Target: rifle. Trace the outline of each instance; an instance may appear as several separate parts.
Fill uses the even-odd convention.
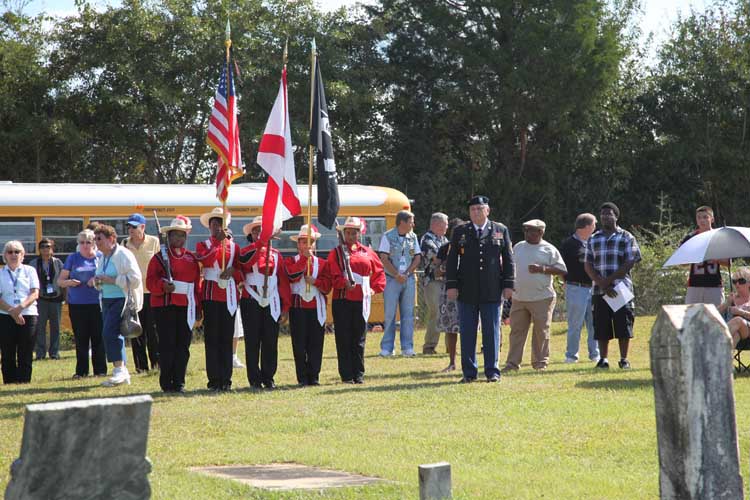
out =
[[[355,282],[351,268],[350,259],[350,252],[344,240],[342,232],[337,230],[339,243],[340,248],[342,253],[344,266],[348,282],[351,286],[355,286]]]
[[[168,242],[164,236],[161,231],[161,226],[157,214],[156,210],[154,208],[153,212],[154,216],[156,222],[160,240],[165,239],[160,246],[162,258],[164,263],[169,283],[173,285],[173,280],[170,263],[167,250]]]

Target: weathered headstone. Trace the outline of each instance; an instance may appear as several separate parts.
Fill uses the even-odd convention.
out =
[[[151,492],[148,476],[152,464],[146,457],[147,440],[152,402],[150,395],[128,397],[70,401],[29,405],[26,409],[20,458],[11,465],[11,478],[4,497],[9,500],[118,499],[149,499]]]
[[[451,483],[451,468],[449,462],[441,462],[433,464],[426,464],[418,466],[419,472],[419,482],[420,500],[440,500],[452,498]]]
[[[650,344],[651,366],[654,386],[660,469],[660,491],[662,500],[680,500],[719,499],[736,500],[744,498],[740,468],[733,387],[732,342],[725,323],[713,305],[695,304],[696,305],[663,306],[653,327]]]

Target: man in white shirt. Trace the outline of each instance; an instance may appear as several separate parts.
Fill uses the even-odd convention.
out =
[[[545,370],[549,360],[549,349],[550,327],[556,299],[556,294],[553,287],[553,275],[565,276],[567,269],[559,251],[552,244],[542,239],[547,225],[541,220],[534,219],[523,223],[524,236],[525,240],[516,244],[513,251],[516,265],[516,274],[510,316],[511,331],[510,336],[510,344],[506,364],[502,372],[516,371],[520,368],[530,325],[533,320],[531,365],[535,370]]]
[[[396,214],[396,227],[383,234],[378,251],[386,276],[386,287],[384,293],[384,332],[381,342],[381,356],[392,356],[395,348],[396,310],[400,312],[400,335],[401,351],[403,356],[411,357],[415,356],[413,345],[414,319],[414,307],[416,291],[416,279],[414,274],[421,261],[421,251],[418,238],[413,231],[414,225],[414,214],[406,210],[402,210]]]

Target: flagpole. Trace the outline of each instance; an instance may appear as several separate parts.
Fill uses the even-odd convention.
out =
[[[227,101],[229,101],[231,81],[230,56],[231,36],[230,22],[228,18],[225,32],[226,62],[226,77]],[[227,196],[222,198],[222,229],[227,230],[227,205],[226,200],[228,197],[228,185],[227,187]],[[225,245],[222,244],[222,271],[226,270],[226,254]],[[227,172],[231,170],[232,154],[228,159]],[[231,145],[234,138],[230,137],[230,154],[231,152]],[[228,133],[233,134],[232,129]]]
[[[309,159],[308,182],[308,229],[307,233],[308,239],[309,244],[312,238],[312,189],[313,175],[314,153],[315,146],[311,143],[309,146]],[[311,70],[310,115],[310,132],[313,127],[315,84],[315,73],[317,53],[315,39],[313,38],[311,46]],[[311,274],[311,259],[308,259],[307,265],[306,276]],[[309,294],[311,288],[309,283],[306,283],[306,290]]]

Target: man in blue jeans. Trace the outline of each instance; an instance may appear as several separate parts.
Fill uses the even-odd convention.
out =
[[[384,293],[384,332],[381,342],[381,357],[393,356],[395,344],[396,314],[397,307],[400,315],[400,332],[401,352],[403,356],[411,357],[415,356],[413,345],[414,321],[414,307],[416,291],[416,283],[415,272],[421,262],[421,251],[418,238],[413,231],[414,225],[414,214],[406,210],[402,210],[396,214],[396,227],[386,232],[381,239],[378,251],[386,274],[386,285]]]
[[[476,354],[476,342],[478,321],[481,314],[484,372],[488,382],[500,381],[498,362],[500,338],[500,307],[502,300],[511,298],[515,277],[512,243],[508,229],[505,225],[489,220],[490,208],[487,196],[475,196],[468,202],[471,222],[457,227],[453,230],[446,268],[446,287],[448,300],[457,300],[459,311],[462,373],[461,383],[470,383],[476,381],[478,373]]]
[[[587,331],[588,358],[594,362],[599,362],[599,351],[597,343],[594,337],[594,331],[592,311],[592,282],[584,268],[585,249],[588,240],[596,228],[596,217],[589,213],[582,213],[575,220],[575,232],[564,240],[560,250],[568,272],[565,277],[565,294],[568,326],[565,359],[565,363],[576,363],[579,359],[579,348],[582,329],[585,323]]]

